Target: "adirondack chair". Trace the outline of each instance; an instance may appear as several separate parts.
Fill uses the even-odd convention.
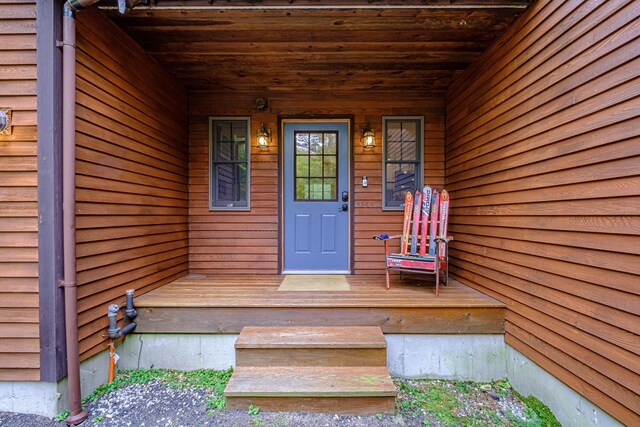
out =
[[[372,237],[376,240],[385,241],[386,288],[390,289],[389,270],[396,270],[402,272],[434,274],[436,281],[436,296],[439,296],[440,275],[444,270],[444,285],[448,283],[448,243],[454,238],[447,235],[447,228],[449,204],[449,195],[445,189],[440,193],[435,189],[425,186],[422,192],[416,190],[415,199],[411,192],[406,192],[403,228],[403,235],[393,236],[382,234]],[[400,246],[400,253],[389,253],[389,241],[393,239],[401,239]]]

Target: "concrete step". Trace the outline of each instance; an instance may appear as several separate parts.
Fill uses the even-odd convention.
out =
[[[252,405],[267,411],[299,411],[322,412],[345,414],[358,414],[395,413],[395,387],[386,367],[319,367],[297,366],[257,367],[237,366],[225,390],[228,408],[245,409]]]
[[[380,327],[244,327],[236,343],[236,366],[386,366],[386,342]]]

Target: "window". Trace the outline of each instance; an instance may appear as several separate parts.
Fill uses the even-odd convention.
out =
[[[249,133],[250,125],[249,118],[240,118],[212,117],[210,121],[210,141],[209,146],[210,206],[210,210],[249,210],[250,172],[250,138]]]
[[[403,209],[406,191],[414,191],[422,186],[423,162],[422,158],[423,136],[423,117],[383,117],[383,209]]]
[[[310,131],[295,131],[294,138],[296,146],[295,155],[295,200],[318,201],[337,201],[337,132]]]

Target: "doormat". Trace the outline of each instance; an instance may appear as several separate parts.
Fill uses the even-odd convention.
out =
[[[285,275],[284,279],[277,291],[349,291],[350,289],[349,285],[344,275]]]

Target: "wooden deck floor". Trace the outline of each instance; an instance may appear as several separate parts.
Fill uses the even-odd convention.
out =
[[[384,276],[347,276],[350,291],[277,291],[284,276],[186,276],[137,298],[136,305],[140,311],[137,332],[198,333],[239,333],[243,326],[380,326],[385,333],[504,333],[505,304],[451,279],[449,286],[441,288],[440,296],[435,298],[435,287],[431,284],[408,279],[402,281],[394,280],[390,291],[385,291]]]

